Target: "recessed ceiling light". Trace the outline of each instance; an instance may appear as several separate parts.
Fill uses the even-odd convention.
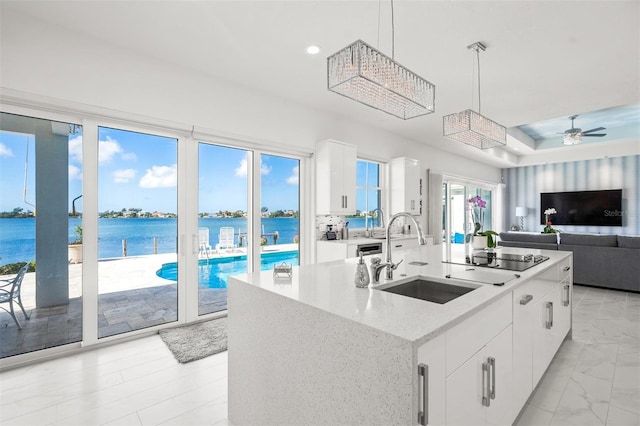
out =
[[[520,149],[517,147],[513,147],[514,152],[515,151],[519,151]]]
[[[305,52],[310,55],[315,55],[319,53],[320,51],[320,47],[316,45],[310,45],[305,48]]]

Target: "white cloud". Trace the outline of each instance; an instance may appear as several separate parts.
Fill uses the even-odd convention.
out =
[[[13,157],[14,155],[11,149],[9,148],[5,145],[1,143],[0,144],[0,157]]]
[[[69,144],[68,148],[70,157],[74,160],[81,163],[82,161],[82,136],[78,135],[69,140]]]
[[[68,168],[68,176],[69,180],[82,180],[82,170],[78,167],[73,165],[69,165]]]
[[[131,153],[125,153],[121,155],[121,158],[124,160],[128,160],[130,161],[137,160],[137,157],[135,153],[129,152]]]
[[[235,176],[240,177],[246,177],[247,175],[247,160],[246,155],[245,157],[241,159],[239,166],[235,169]]]
[[[174,164],[170,166],[152,166],[152,168],[147,170],[144,176],[140,180],[139,187],[146,188],[173,187],[177,186],[177,165]]]
[[[292,175],[286,179],[286,183],[293,185],[298,185],[299,181],[299,166],[295,166],[292,171]]]
[[[99,141],[99,163],[101,164],[110,162],[113,157],[117,154],[123,153],[123,149],[116,140],[114,140],[107,136],[106,140]]]
[[[113,172],[112,175],[114,183],[127,183],[131,180],[136,177],[137,171],[134,169],[121,169]]]
[[[235,176],[240,177],[246,177],[247,175],[248,163],[247,158],[248,154],[243,158],[242,158],[239,165],[235,170]],[[261,175],[267,175],[271,172],[272,168],[263,163],[262,162],[260,169]]]

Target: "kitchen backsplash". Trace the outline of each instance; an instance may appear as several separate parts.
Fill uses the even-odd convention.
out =
[[[316,216],[316,224],[315,228],[316,232],[316,240],[321,240],[326,239],[327,226],[331,225],[333,230],[336,234],[337,239],[341,239],[342,231],[349,219],[338,215],[322,215],[320,216]],[[349,239],[360,238],[365,238],[365,228],[355,228],[349,225],[348,230]],[[404,218],[400,218],[394,222],[391,232],[393,234],[400,234],[403,232]],[[376,231],[380,232],[382,228],[376,228]],[[411,232],[416,232],[412,228]]]

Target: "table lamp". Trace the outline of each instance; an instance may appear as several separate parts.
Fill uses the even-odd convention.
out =
[[[516,207],[516,216],[519,217],[520,217],[520,231],[524,231],[524,217],[528,216],[527,215],[527,208],[525,207]]]

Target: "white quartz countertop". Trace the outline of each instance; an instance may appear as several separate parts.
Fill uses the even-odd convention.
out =
[[[571,252],[510,248],[502,252],[526,254],[530,253],[547,255],[550,259],[523,272],[499,270],[441,262],[443,245],[421,246],[417,249],[393,251],[393,262],[405,259],[394,273],[394,281],[383,281],[376,285],[370,284],[369,288],[357,288],[354,283],[357,258],[311,265],[295,267],[291,278],[274,277],[272,271],[232,276],[229,280],[229,286],[248,284],[327,312],[371,327],[417,344],[423,343],[452,327],[546,269],[571,256]],[[389,283],[419,276],[452,282],[456,281],[480,287],[445,304],[439,304],[381,291],[377,287],[387,287]],[[423,266],[410,263],[416,261],[429,263]],[[481,283],[506,283],[501,286]]]

